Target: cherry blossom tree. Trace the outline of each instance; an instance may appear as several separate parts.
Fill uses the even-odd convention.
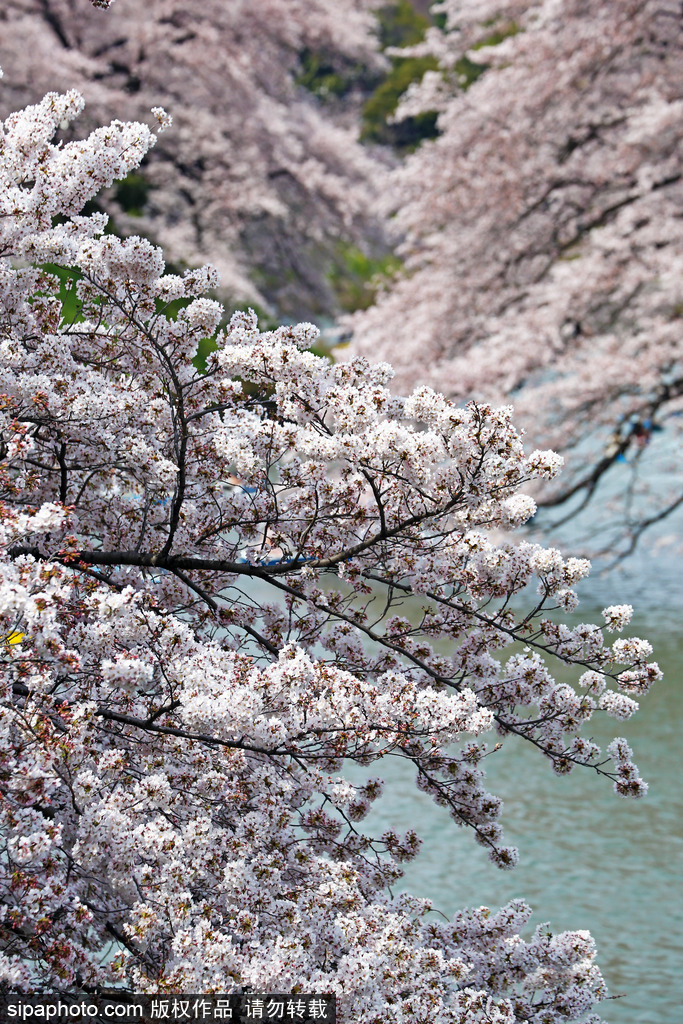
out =
[[[0,117],[28,103],[37,103],[46,92],[77,87],[87,101],[84,125],[90,130],[114,117],[141,120],[155,103],[173,108],[174,128],[161,141],[140,173],[101,199],[119,234],[143,234],[160,242],[174,262],[194,266],[209,260],[221,271],[223,294],[257,303],[293,317],[333,310],[336,301],[326,274],[335,263],[339,238],[352,242],[380,235],[372,225],[378,159],[356,140],[354,86],[357,76],[381,70],[370,0],[230,0],[206,0],[192,5],[174,0],[119,0],[107,14],[82,0],[7,0],[0,12],[0,64],[7,75]],[[349,93],[337,102],[325,102],[298,83],[306,54],[322,54],[348,84]],[[67,127],[61,137],[73,138]]]
[[[308,323],[260,334],[254,315],[237,312],[223,330],[223,307],[202,294],[218,284],[212,267],[166,274],[162,252],[144,239],[104,234],[105,215],[78,213],[97,192],[136,168],[156,137],[146,123],[115,121],[81,141],[53,142],[61,124],[76,120],[84,101],[73,90],[11,115],[0,127],[0,411],[1,843],[0,979],[5,989],[59,992],[320,991],[337,993],[340,1022],[502,1023],[583,1020],[606,992],[588,932],[520,934],[531,912],[521,900],[494,912],[469,908],[446,922],[426,900],[394,894],[403,862],[418,853],[415,833],[367,835],[361,824],[383,788],[372,767],[389,753],[412,762],[418,784],[506,868],[518,855],[503,843],[499,800],[485,789],[483,759],[504,742],[529,742],[560,776],[579,766],[626,798],[646,792],[625,739],[616,737],[604,754],[582,732],[594,713],[627,719],[659,673],[646,640],[606,637],[629,622],[630,605],[607,607],[603,625],[562,621],[590,564],[527,542],[495,541],[490,531],[522,523],[535,510],[526,481],[554,476],[562,460],[547,450],[525,454],[508,409],[473,403],[461,408],[423,386],[403,400],[389,394],[390,367],[360,358],[338,366],[307,351],[317,331]],[[216,335],[205,373],[192,364],[200,339]],[[352,784],[342,772],[353,761],[368,768],[367,781]],[[572,668],[578,689],[553,677],[556,661]],[[69,285],[47,268],[70,267]],[[164,109],[154,109],[158,129],[169,127]]]
[[[441,137],[425,143],[395,174],[385,202],[402,242],[406,273],[391,283],[375,307],[355,318],[352,352],[392,359],[400,389],[420,381],[455,397],[513,401],[516,419],[534,444],[551,445],[567,456],[565,474],[540,492],[539,503],[573,514],[586,507],[590,527],[603,520],[610,527],[608,547],[621,535],[621,552],[630,550],[644,529],[681,506],[683,498],[677,447],[683,394],[681,347],[683,78],[681,5],[668,0],[621,0],[588,4],[575,0],[446,0],[433,8],[443,20],[413,52],[438,58],[441,70],[430,72],[405,96],[402,115],[436,109]]]

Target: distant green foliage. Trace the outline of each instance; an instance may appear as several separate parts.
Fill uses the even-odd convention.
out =
[[[201,373],[205,373],[207,365],[207,360],[209,355],[216,350],[217,346],[214,338],[204,338],[199,341],[197,353],[192,362],[194,367]]]
[[[456,76],[456,80],[461,89],[465,90],[478,79],[489,66],[488,64],[475,62],[466,57],[462,57],[456,63],[454,69]],[[521,29],[517,23],[513,21],[500,24],[494,31],[472,46],[472,50],[474,51],[490,46],[496,46],[506,39],[517,34]],[[497,24],[493,20],[490,25]]]
[[[305,49],[299,54],[300,71],[295,80],[297,84],[305,88],[323,101],[343,98],[353,89],[359,89],[363,92],[367,92],[375,86],[377,79],[377,73],[361,63],[355,63],[345,59],[338,54],[330,54],[324,51]]]
[[[340,242],[337,247],[337,260],[328,274],[328,279],[341,309],[347,312],[368,308],[373,302],[380,282],[393,274],[399,269],[400,261],[396,256],[389,254],[377,258],[369,256],[357,247],[351,244]]]
[[[472,49],[476,50],[488,46],[496,46],[504,40],[517,34],[521,31],[521,26],[513,21],[501,23],[496,30],[479,42],[473,45]],[[484,23],[484,27],[491,27],[499,22],[497,18]]]
[[[65,267],[55,264],[48,263],[41,266],[44,271],[57,277],[59,281],[58,297],[62,306],[62,323],[74,323],[82,320],[81,309],[81,304],[76,291],[77,281],[83,276],[78,269],[71,267]]]
[[[296,79],[297,83],[324,100],[331,96],[340,97],[346,94],[352,86],[352,77],[343,75],[338,67],[334,65],[326,54],[308,49],[304,49],[300,55],[301,72]]]
[[[364,106],[361,138],[366,141],[391,145],[400,151],[408,152],[418,147],[424,139],[438,137],[437,112],[426,112],[391,124],[391,119],[397,108],[401,97],[412,83],[420,81],[427,70],[438,70],[438,63],[435,57],[399,57],[391,56],[391,71],[377,85]],[[379,40],[381,48],[412,46],[422,41],[431,21],[415,10],[409,0],[398,0],[377,10]],[[489,66],[463,55],[455,64],[452,72],[459,87],[464,90],[469,88]],[[516,23],[493,20],[489,24],[492,30],[486,37],[473,46],[473,50],[496,45],[521,30]],[[445,15],[433,15],[431,23],[440,28],[445,29]]]
[[[300,55],[300,72],[295,81],[323,101],[342,98],[354,88],[359,88],[369,95],[363,109],[361,135],[363,141],[390,145],[401,151],[409,151],[417,147],[423,139],[438,136],[436,112],[430,112],[404,119],[397,124],[389,123],[402,95],[412,82],[420,81],[426,70],[437,70],[438,64],[434,57],[390,57],[391,68],[388,74],[379,76],[364,66],[340,62],[339,56],[305,48]],[[421,42],[430,23],[429,19],[415,10],[410,0],[397,0],[376,10],[378,39],[381,50],[393,47],[407,47]]]
[[[391,71],[377,86],[364,105],[361,140],[391,145],[402,151],[409,151],[416,148],[425,138],[435,138],[438,134],[436,112],[426,112],[415,117],[406,118],[395,124],[389,122],[397,107],[401,96],[413,82],[420,81],[427,70],[438,70],[438,63],[434,57],[391,57]],[[377,10],[379,40],[381,48],[410,46],[421,42],[430,23],[427,18],[415,11],[409,0],[398,1]]]
[[[134,171],[116,185],[114,196],[119,206],[127,213],[132,216],[142,216],[147,202],[151,186],[143,174],[138,171]]]
[[[379,8],[376,13],[379,27],[379,39],[381,48],[412,46],[422,41],[430,24],[429,19],[416,11],[409,0],[400,0]]]
[[[389,120],[394,113],[401,97],[411,83],[421,80],[426,70],[438,70],[438,63],[434,57],[419,57],[393,58],[391,71],[366,102],[363,109],[362,140],[392,145],[400,150],[409,151],[415,148],[426,138],[432,138],[438,135],[436,124],[437,116],[435,112],[427,112],[392,124]]]
[[[475,62],[466,56],[463,56],[455,63],[454,68],[455,79],[460,89],[464,91],[470,87],[487,69],[489,65],[483,63]]]

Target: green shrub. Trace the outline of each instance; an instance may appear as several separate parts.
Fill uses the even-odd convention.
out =
[[[151,188],[150,184],[143,174],[138,171],[133,171],[117,184],[114,193],[116,201],[125,212],[132,216],[142,216]]]
[[[428,112],[404,119],[396,123],[390,122],[402,95],[413,82],[420,81],[427,70],[438,70],[438,63],[434,57],[420,57],[392,58],[392,70],[364,104],[361,137],[363,141],[374,142],[391,145],[401,150],[409,151],[415,148],[426,138],[435,138],[438,134],[436,112]]]
[[[390,145],[401,151],[409,151],[416,148],[425,138],[435,138],[438,134],[436,112],[426,112],[417,116],[406,118],[395,124],[390,122],[401,97],[412,83],[420,81],[427,70],[438,70],[438,63],[434,57],[399,57],[391,56],[391,69],[386,77],[380,81],[364,105],[362,119],[361,140]],[[376,11],[378,21],[378,35],[381,48],[412,46],[422,41],[431,21],[415,11],[409,0],[399,0]]]
[[[353,82],[353,73],[348,73],[344,76],[325,53],[304,49],[300,55],[301,73],[296,77],[296,82],[322,99],[326,99],[331,96],[342,97],[351,89]]]
[[[389,47],[404,47],[414,45],[422,41],[431,20],[416,11],[409,0],[399,0],[397,2],[383,6],[376,11],[378,22],[378,32],[380,45],[383,50]]]
[[[369,256],[356,246],[348,243],[339,242],[337,246],[337,258],[327,276],[340,308],[346,312],[353,312],[360,309],[367,309],[373,302],[380,282],[395,273],[400,265],[399,259],[392,254],[375,257]]]

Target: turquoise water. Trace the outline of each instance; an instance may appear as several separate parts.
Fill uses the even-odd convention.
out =
[[[627,723],[600,716],[591,731],[598,742],[625,735],[651,791],[643,801],[623,801],[613,793],[610,782],[578,768],[569,777],[557,778],[539,753],[515,738],[506,739],[503,749],[487,760],[490,789],[505,800],[503,819],[507,840],[520,848],[520,862],[516,870],[503,872],[495,868],[469,834],[455,827],[447,813],[414,787],[411,767],[394,760],[373,769],[387,780],[385,795],[376,806],[366,828],[413,827],[425,842],[419,858],[407,867],[402,888],[429,898],[446,914],[465,906],[498,906],[515,897],[523,897],[534,909],[533,925],[549,920],[555,931],[589,928],[598,943],[599,961],[611,993],[620,998],[601,1004],[600,1013],[609,1024],[680,1024],[683,1019],[683,975],[680,952],[683,947],[683,907],[681,877],[683,866],[683,799],[680,776],[679,730],[683,715],[680,674],[683,663],[683,631],[675,614],[660,625],[639,621],[628,632],[650,638],[666,677],[642,701],[640,711]],[[584,621],[594,617],[582,608]]]
[[[407,868],[400,888],[431,899],[446,915],[466,906],[498,906],[522,896],[535,910],[530,929],[549,921],[554,930],[589,929],[597,941],[601,968],[613,999],[600,1005],[600,1013],[606,1024],[683,1024],[683,883],[683,795],[680,730],[683,723],[683,559],[674,545],[664,554],[641,549],[618,570],[602,578],[596,575],[585,585],[592,601],[583,600],[575,621],[601,622],[600,609],[609,604],[630,602],[640,611],[625,634],[649,638],[665,677],[641,701],[640,710],[626,723],[597,714],[589,731],[603,747],[616,735],[625,736],[650,790],[643,800],[627,801],[615,796],[609,781],[581,768],[559,779],[539,752],[515,737],[507,737],[501,750],[487,758],[488,788],[504,799],[504,841],[520,848],[520,862],[512,872],[495,869],[469,832],[457,828],[446,811],[415,788],[413,769],[400,760],[391,758],[366,770],[353,765],[344,769],[349,778],[360,779],[363,773],[385,777],[386,791],[362,826],[366,833],[378,835],[387,828],[414,828],[423,840],[422,852]]]

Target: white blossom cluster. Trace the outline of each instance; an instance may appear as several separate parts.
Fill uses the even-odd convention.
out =
[[[108,987],[147,992],[320,991],[337,993],[340,1021],[530,1024],[583,1020],[606,991],[586,932],[520,934],[530,915],[524,904],[466,910],[445,923],[428,901],[394,894],[404,863],[421,845],[413,831],[372,836],[360,828],[383,783],[352,784],[344,775],[345,762],[372,766],[388,753],[411,761],[417,785],[471,832],[501,867],[512,867],[518,852],[502,843],[501,801],[484,788],[483,757],[510,733],[540,749],[559,775],[584,764],[612,780],[619,794],[640,796],[645,788],[623,738],[609,746],[610,763],[581,731],[598,711],[626,719],[659,673],[647,641],[626,637],[608,645],[600,625],[563,623],[562,610],[590,565],[535,544],[494,541],[497,529],[524,522],[535,506],[518,488],[558,467],[552,452],[525,454],[509,410],[475,402],[461,408],[425,388],[401,400],[389,393],[390,367],[360,358],[336,366],[308,351],[316,330],[307,324],[260,333],[254,314],[237,313],[226,323],[222,307],[201,293],[216,282],[210,268],[166,275],[162,252],[143,239],[104,235],[104,218],[77,213],[97,189],[137,164],[155,137],[144,124],[115,123],[65,147],[50,141],[55,128],[81,108],[80,96],[51,96],[0,125],[0,685],[1,983],[21,990]],[[204,373],[192,365],[198,343],[209,335],[217,342]],[[575,667],[581,692],[553,677],[557,661]],[[608,629],[624,626],[631,611],[618,605],[604,611]],[[533,612],[515,614],[512,599],[538,587]],[[66,286],[54,268],[70,269]]]

